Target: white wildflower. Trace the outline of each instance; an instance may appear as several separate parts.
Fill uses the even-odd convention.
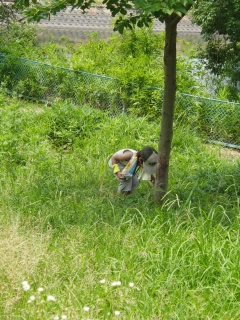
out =
[[[59,320],[59,316],[55,316],[54,315],[53,320]]]
[[[99,281],[100,284],[104,284],[106,281],[107,280],[103,279]]]
[[[34,301],[35,299],[35,295],[34,297],[33,295],[29,297],[28,303],[30,303]]]
[[[121,281],[115,281],[111,283],[111,286],[120,286],[121,285]]]
[[[83,311],[87,312],[91,309],[87,306],[84,306],[83,309]]]
[[[44,291],[44,288],[40,287],[36,290],[39,292],[39,293]]]
[[[132,287],[130,288],[134,287],[134,283],[132,282],[130,282],[129,285],[129,287]]]
[[[49,301],[56,302],[56,298],[54,296],[50,295],[47,296],[47,301]]]
[[[30,286],[27,281],[23,281],[22,283],[22,287],[24,291],[28,291],[30,288]]]
[[[119,316],[120,315],[120,311],[116,311],[113,313],[117,316]]]
[[[66,315],[62,315],[61,318],[62,320],[66,320],[67,318],[67,316]]]

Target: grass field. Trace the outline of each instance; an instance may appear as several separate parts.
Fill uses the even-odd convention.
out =
[[[186,127],[174,123],[174,137],[172,149],[168,192],[161,207],[153,202],[153,189],[148,183],[143,181],[136,193],[128,197],[116,197],[117,183],[106,163],[113,152],[125,147],[139,149],[145,145],[158,146],[159,122],[124,115],[111,117],[96,110],[64,103],[49,107],[7,97],[0,94],[0,141],[1,147],[0,186],[1,190],[0,205],[0,285],[0,320],[86,319],[222,319],[227,320],[240,318],[240,250],[239,241],[240,185],[240,153],[226,153],[218,147],[205,144]]]

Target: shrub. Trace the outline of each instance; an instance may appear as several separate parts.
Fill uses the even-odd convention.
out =
[[[67,102],[63,103],[57,103],[53,105],[51,110],[49,119],[50,123],[49,129],[48,136],[54,147],[62,149],[68,150],[73,148],[76,141],[79,146],[84,145],[86,137],[93,136],[95,131],[98,130],[101,124],[102,120],[106,118],[104,114],[99,112],[96,110],[77,106]]]

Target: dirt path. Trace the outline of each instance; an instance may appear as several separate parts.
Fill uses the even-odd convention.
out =
[[[210,150],[213,150],[213,148],[219,152],[219,157],[234,161],[234,162],[239,161],[240,161],[240,150],[236,149],[229,148],[225,147],[210,145],[209,144]]]

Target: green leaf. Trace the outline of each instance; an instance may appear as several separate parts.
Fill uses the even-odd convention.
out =
[[[127,13],[127,11],[123,8],[121,8],[120,13],[124,15],[128,14]]]
[[[167,14],[167,15],[171,15],[174,11],[174,9],[167,8],[162,10],[164,11],[163,12]]]

